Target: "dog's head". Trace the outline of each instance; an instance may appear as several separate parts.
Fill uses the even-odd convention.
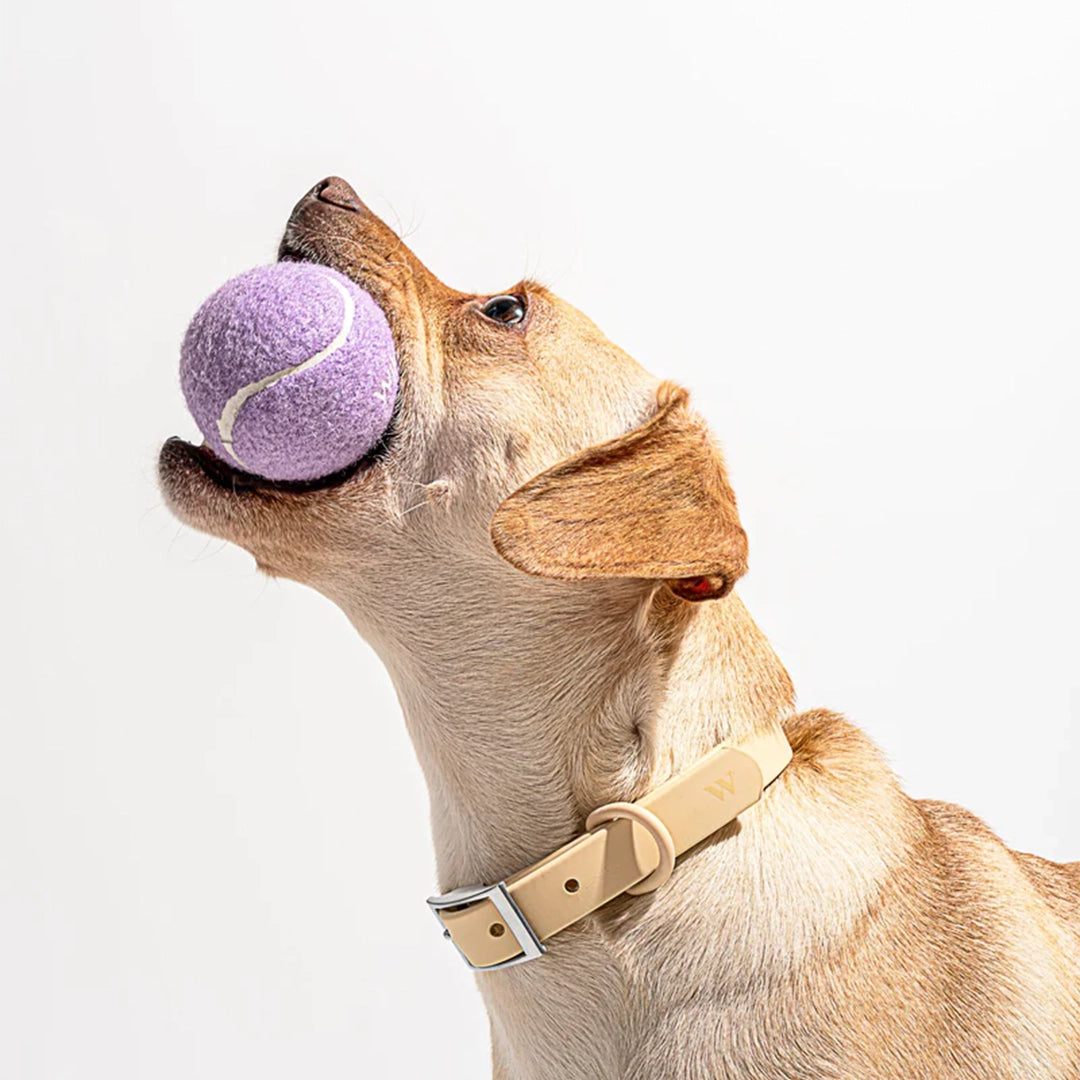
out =
[[[279,256],[323,263],[350,277],[382,306],[394,334],[401,377],[394,417],[384,439],[362,462],[326,480],[301,486],[270,482],[234,470],[206,449],[171,438],[161,450],[159,469],[165,500],[181,521],[250,550],[264,571],[308,583],[376,620],[402,597],[468,580],[470,568],[498,576],[527,574],[568,581],[611,579],[663,582],[691,601],[724,595],[745,568],[746,546],[721,458],[702,421],[689,410],[685,390],[656,380],[606,338],[585,316],[535,282],[523,281],[490,296],[459,292],[441,284],[342,179],[318,183],[296,206],[285,230]]]

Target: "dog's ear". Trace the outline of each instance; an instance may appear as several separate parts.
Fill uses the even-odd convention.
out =
[[[662,383],[657,392],[658,411],[645,424],[620,437],[577,453],[525,483],[500,505],[491,519],[490,531],[498,553],[517,568],[534,575],[569,580],[625,578],[661,579],[684,600],[702,600],[725,596],[746,569],[747,544],[720,453],[703,422],[690,413],[687,391],[671,383]]]

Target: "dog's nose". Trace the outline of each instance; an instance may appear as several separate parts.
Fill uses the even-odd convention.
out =
[[[334,176],[325,179],[315,186],[312,193],[319,200],[344,209],[362,213],[366,208],[351,186],[342,178]]]

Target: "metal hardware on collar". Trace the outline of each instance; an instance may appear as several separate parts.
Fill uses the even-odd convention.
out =
[[[426,902],[441,925],[439,910],[464,907],[486,899],[490,900],[502,918],[505,926],[522,950],[521,954],[499,963],[486,966],[474,965],[462,949],[454,941],[455,947],[470,969],[478,971],[492,971],[502,969],[540,957],[547,951],[511,896],[504,881],[485,886],[465,886],[457,888],[448,893],[428,898]],[[449,929],[444,929],[443,936],[453,942]]]

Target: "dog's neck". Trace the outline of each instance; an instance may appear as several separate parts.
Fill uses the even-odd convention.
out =
[[[504,586],[475,590],[466,603],[431,604],[419,626],[384,620],[378,630],[355,620],[379,650],[393,678],[429,790],[440,889],[497,880],[538,859],[580,832],[587,812],[604,802],[635,798],[688,765],[722,740],[737,739],[779,723],[792,709],[792,688],[783,667],[737,597],[697,604],[678,600],[665,590],[632,581],[569,585],[517,576],[512,597]]]
[[[609,801],[633,799],[687,767],[717,743],[773,728],[792,714],[793,690],[781,664],[736,595],[695,605],[675,598],[666,589],[629,581],[569,585],[516,575],[509,595],[494,573],[487,588],[476,574],[467,593],[434,590],[422,612],[384,605],[381,619],[357,614],[353,620],[383,658],[392,676],[429,790],[440,890],[494,882],[545,856],[581,831],[588,810]],[[549,957],[477,979],[491,1017],[496,1077],[623,1076],[629,1061],[664,1057],[664,1017],[699,1015],[703,1045],[719,1013],[703,1007],[705,987],[714,1011],[745,997],[748,985],[772,986],[823,941],[840,940],[860,918],[904,842],[899,792],[873,752],[851,733],[841,764],[849,780],[823,801],[817,797],[818,774],[829,775],[837,740],[825,740],[824,760],[808,762],[806,747],[763,800],[725,832],[735,843],[715,843],[681,858],[671,881],[648,898],[623,898],[551,939]],[[565,1018],[573,1016],[590,1037],[567,1043]],[[622,921],[631,914],[654,929],[627,933]],[[768,1013],[751,1010],[744,1023]],[[838,816],[846,828],[830,829]]]

